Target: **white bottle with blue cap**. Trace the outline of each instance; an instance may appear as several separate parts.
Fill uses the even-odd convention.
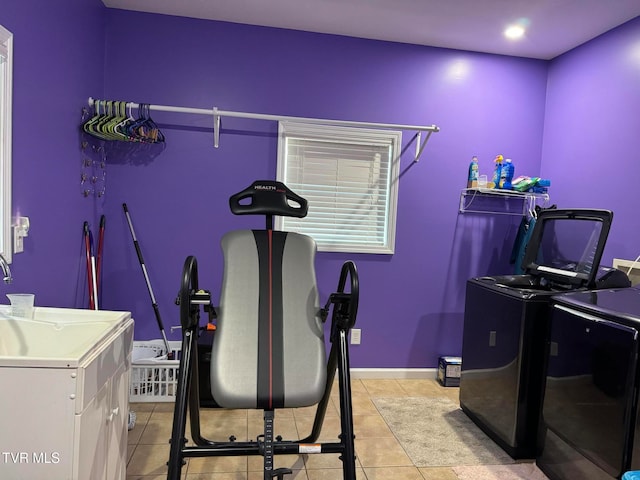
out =
[[[478,181],[478,171],[479,169],[477,156],[473,156],[471,162],[469,166],[467,188],[476,188]]]

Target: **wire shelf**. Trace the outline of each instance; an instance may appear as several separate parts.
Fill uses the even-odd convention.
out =
[[[461,191],[459,213],[478,213],[500,215],[517,215],[521,216],[533,211],[536,205],[546,206],[549,201],[549,195],[545,193],[520,192],[508,190],[481,188],[468,188]]]

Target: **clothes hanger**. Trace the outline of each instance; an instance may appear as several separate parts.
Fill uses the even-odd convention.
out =
[[[100,101],[94,102],[94,108],[95,112],[94,116],[83,125],[83,130],[87,133],[98,138],[103,138],[97,130],[97,126],[103,118],[105,113],[104,107],[101,112],[101,105],[103,106]]]
[[[116,140],[117,138],[115,133],[113,129],[117,120],[117,102],[109,102],[109,116],[101,125],[101,130],[102,132],[108,140]]]
[[[147,104],[147,109],[146,113],[147,121],[147,125],[151,134],[151,138],[153,143],[159,143],[164,142],[165,139],[157,124],[153,120],[150,115],[150,106],[151,105]]]
[[[128,134],[137,141],[143,142],[146,141],[143,133],[145,128],[143,127],[145,120],[143,113],[145,109],[145,104],[139,104],[138,109],[138,118],[129,125],[127,129]]]
[[[112,126],[112,130],[117,140],[122,141],[130,141],[130,139],[123,127],[126,123],[128,119],[126,112],[126,102],[120,100],[117,104],[117,113]]]
[[[105,113],[98,122],[95,127],[95,130],[102,139],[108,140],[112,139],[109,133],[106,131],[105,126],[112,118],[113,105],[113,101],[104,101],[104,107]]]
[[[123,122],[118,126],[118,130],[120,131],[122,135],[126,137],[128,142],[133,142],[137,141],[136,137],[131,135],[129,131],[129,127],[135,120],[132,114],[132,107],[130,102],[125,102],[124,105],[125,114],[126,116]]]

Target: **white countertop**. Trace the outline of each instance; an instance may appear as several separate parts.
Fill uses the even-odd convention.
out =
[[[0,305],[0,367],[34,367],[69,368],[78,366],[94,347],[116,332],[118,328],[132,317],[129,312],[41,307],[35,307],[33,320],[10,316],[10,305]]]

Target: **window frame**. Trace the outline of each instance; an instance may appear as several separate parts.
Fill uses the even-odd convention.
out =
[[[13,70],[13,34],[0,24],[0,54],[5,57],[4,67],[0,68],[1,82],[0,87],[0,187],[1,191],[0,198],[0,253],[10,264],[12,260],[12,178],[12,104]]]
[[[381,239],[379,243],[350,241],[345,242],[335,241],[326,241],[320,238],[315,238],[319,251],[352,253],[393,254],[395,250],[396,220],[397,212],[398,186],[402,140],[402,131],[395,130],[376,129],[325,124],[316,124],[291,121],[279,121],[277,169],[277,179],[305,198],[304,186],[296,190],[295,182],[289,180],[287,173],[287,153],[288,139],[326,142],[338,145],[362,145],[388,148],[388,155],[384,155],[387,169],[384,190],[386,195],[385,212],[378,217],[384,220],[384,235],[373,235],[372,240]],[[306,220],[277,217],[275,225],[279,229],[299,232],[314,237],[313,233],[292,224],[303,224]],[[314,210],[313,200],[309,200],[309,211]]]

